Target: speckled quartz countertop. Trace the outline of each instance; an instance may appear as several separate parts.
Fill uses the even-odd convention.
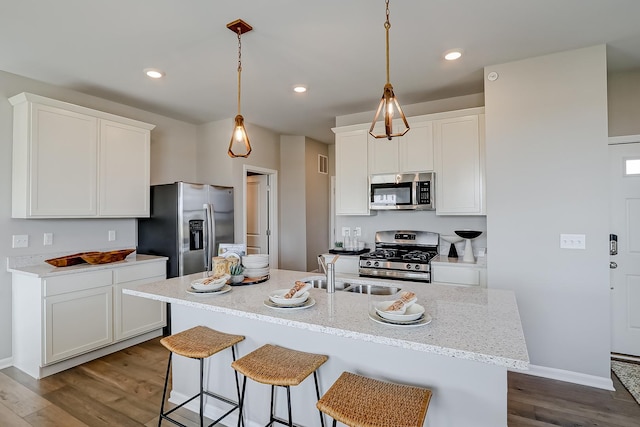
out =
[[[203,277],[201,273],[133,287],[123,290],[124,293],[191,307],[349,338],[469,360],[515,369],[528,369],[529,360],[514,292],[509,291],[447,286],[423,283],[390,281],[337,276],[336,280],[343,280],[353,283],[372,283],[396,286],[415,292],[419,303],[433,319],[429,324],[412,327],[402,327],[379,324],[368,317],[372,302],[394,300],[394,296],[373,296],[340,291],[330,294],[320,289],[311,289],[310,294],[316,303],[310,308],[294,310],[277,310],[264,305],[270,291],[291,287],[296,280],[312,277],[323,277],[313,273],[271,269],[270,280],[260,284],[240,286],[234,286],[228,293],[195,295],[186,292],[192,280]]]
[[[134,252],[121,261],[111,263],[95,265],[85,263],[67,267],[55,267],[44,262],[45,259],[53,258],[58,256],[67,255],[69,253],[60,254],[36,255],[32,256],[14,257],[7,259],[7,272],[22,274],[42,278],[65,274],[70,274],[86,272],[138,264],[150,262],[156,262],[160,260],[167,260],[166,257],[138,254]]]

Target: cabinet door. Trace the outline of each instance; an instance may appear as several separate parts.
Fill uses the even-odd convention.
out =
[[[164,327],[166,323],[166,306],[164,302],[123,294],[122,288],[164,280],[166,276],[166,262],[161,262],[147,263],[140,265],[115,269],[114,274],[116,284],[114,288],[114,310],[115,340],[117,341],[125,339]]]
[[[100,169],[99,192],[100,196],[99,211],[99,216],[128,217],[149,217],[150,175],[150,131],[132,126],[106,120],[101,120],[100,131]]]
[[[336,134],[335,150],[336,154],[336,215],[369,215],[368,155],[368,134],[364,129]]]
[[[402,172],[415,172],[434,171],[433,125],[431,121],[425,121],[427,122],[410,123],[410,130],[403,136],[399,139],[399,153],[398,157],[399,163],[399,170]]]
[[[398,137],[393,138],[390,140],[383,138],[376,139],[370,135],[367,135],[369,143],[368,146],[368,154],[369,158],[368,163],[369,174],[391,173],[393,174],[401,172],[399,166],[398,157],[399,143],[402,138]],[[381,125],[375,127],[374,132],[377,133],[383,132]]]
[[[484,167],[483,139],[478,115],[465,116],[439,120],[435,121],[434,141],[435,149],[436,192],[435,194],[437,215],[483,215]]]
[[[36,104],[32,104],[31,139],[31,147],[28,165],[14,165],[14,167],[27,167],[28,190],[26,217],[78,217],[95,216],[97,211],[96,181],[97,177],[97,118],[53,107]]]
[[[47,364],[78,355],[107,345],[113,342],[112,309],[113,286],[96,288],[46,297],[44,306],[46,331],[45,336],[45,348],[44,362]]]

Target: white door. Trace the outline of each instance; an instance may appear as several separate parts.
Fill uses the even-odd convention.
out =
[[[247,177],[246,198],[247,196],[247,235],[246,237],[248,254],[269,253],[269,196],[268,175],[252,175]]]
[[[617,235],[618,254],[610,256],[611,267],[612,352],[629,355],[640,356],[640,143],[609,145],[611,200],[611,233]]]

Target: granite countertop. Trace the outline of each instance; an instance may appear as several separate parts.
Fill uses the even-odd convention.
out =
[[[399,287],[416,293],[420,304],[433,319],[430,324],[413,327],[402,327],[379,324],[368,317],[372,302],[394,300],[394,296],[373,296],[340,291],[330,294],[320,289],[311,289],[310,293],[315,302],[315,306],[299,310],[278,310],[265,306],[264,302],[271,291],[291,287],[296,280],[313,277],[323,277],[313,273],[271,269],[270,280],[260,284],[231,287],[231,291],[221,294],[191,294],[187,292],[192,280],[203,277],[203,273],[169,279],[163,281],[124,288],[124,293],[196,308],[349,338],[469,360],[515,369],[528,370],[529,360],[515,296],[512,291],[462,287],[420,283],[345,277],[350,283],[373,283]]]
[[[43,260],[65,255],[65,254],[58,255],[54,254],[17,257],[12,257],[7,259],[7,271],[11,273],[22,274],[42,278],[66,274],[70,274],[86,272],[138,264],[163,260],[167,260],[168,258],[160,256],[138,254],[135,252],[127,256],[123,261],[104,264],[90,264],[86,263],[65,267],[55,267],[44,262]]]

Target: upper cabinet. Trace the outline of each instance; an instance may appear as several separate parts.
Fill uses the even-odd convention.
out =
[[[484,130],[484,113],[436,120],[434,124],[435,167],[436,177],[436,211],[438,215],[486,215],[485,207]]]
[[[14,108],[12,192],[12,218],[85,218],[108,217],[149,217],[150,131],[156,126],[28,93],[22,93],[9,99]]]
[[[369,174],[420,172],[433,171],[434,163],[433,140],[432,122],[428,120],[422,120],[409,118],[410,130],[403,137],[396,137],[389,140],[385,138],[377,139],[369,135]],[[382,133],[382,124],[375,131]]]
[[[368,143],[368,132],[363,129],[343,132],[335,128],[336,135],[335,140],[336,185],[335,194],[337,215],[369,215],[367,147]]]
[[[387,139],[375,139],[368,134],[369,124],[350,125],[333,129],[336,135],[336,215],[369,215],[369,175],[424,172],[435,171],[435,202],[437,215],[485,215],[485,182],[484,107],[461,110],[412,117],[408,118],[410,129],[404,136]]]

